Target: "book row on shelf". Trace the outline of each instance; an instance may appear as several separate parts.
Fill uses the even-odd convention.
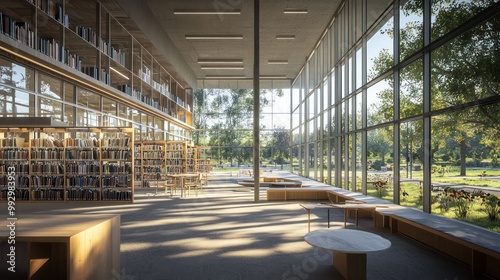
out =
[[[79,174],[72,175],[66,174],[66,181],[64,178],[64,174],[54,175],[33,175],[31,178],[31,187],[52,187],[63,188],[66,183],[66,187],[98,188],[101,186],[108,188],[119,188],[128,187],[129,173],[122,175],[102,175],[104,176],[85,174],[87,175],[77,175]],[[14,178],[15,187],[22,188],[27,188],[30,183],[29,177],[25,175],[19,175]],[[9,179],[13,178],[10,176],[0,176],[0,188],[4,188],[8,186]]]
[[[99,174],[101,170],[101,165],[96,162],[71,162],[64,165],[60,162],[57,163],[53,162],[31,162],[31,172],[34,173],[61,174]],[[117,173],[131,173],[131,165],[128,163],[123,164],[111,163],[102,163],[102,172],[106,174]],[[29,174],[29,163],[0,163],[0,174],[4,174],[7,173],[8,167],[13,167],[17,174]]]
[[[64,167],[62,163],[48,162],[50,163],[42,162],[35,162],[31,163],[31,169],[32,173],[39,173],[58,174],[64,174]]]
[[[64,26],[69,26],[69,18],[67,14],[63,14],[63,5],[53,0],[28,0],[26,1],[34,5],[42,11],[49,15],[62,24],[66,25]]]
[[[63,159],[65,154],[63,150],[61,149],[53,149],[49,148],[42,150],[36,149],[31,152],[31,159],[34,160],[61,160]]]
[[[21,137],[11,137],[7,138],[4,138],[0,139],[0,148],[6,147],[13,148],[22,148],[24,144],[25,139]]]
[[[27,160],[28,158],[29,152],[27,149],[13,148],[8,148],[0,150],[0,159],[8,159]]]
[[[128,201],[132,200],[132,192],[125,190],[109,190],[109,189],[101,191],[93,189],[73,189],[65,191],[61,189],[37,189],[32,191],[24,190],[15,190],[16,199],[21,200],[28,200],[30,196],[36,201],[60,201],[64,200],[69,201],[97,201],[101,200],[112,201]],[[0,190],[0,200],[6,200],[8,196],[7,190]]]
[[[166,154],[162,151],[144,151],[142,155],[142,158],[145,159],[150,159],[163,158],[165,155]]]

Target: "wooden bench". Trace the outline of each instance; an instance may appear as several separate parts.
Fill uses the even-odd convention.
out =
[[[471,224],[441,216],[425,213],[416,209],[399,206],[394,206],[387,208],[377,209],[375,213],[376,224],[385,228],[389,228],[392,233],[403,235],[417,241],[458,261],[471,268],[473,275],[479,277],[490,277],[494,279],[500,279],[500,238],[500,234]]]
[[[260,186],[264,187],[277,188],[303,188],[302,183],[301,181],[284,178],[274,177],[276,178],[270,177],[261,177],[260,180]],[[237,183],[244,186],[253,186],[255,181],[251,180],[244,180],[237,182]]]
[[[267,200],[328,200],[332,203],[342,203],[346,201],[361,201],[369,203],[381,204],[385,207],[378,207],[373,211],[360,212],[361,217],[370,217],[374,219],[375,226],[389,229],[392,233],[403,235],[450,257],[471,268],[473,274],[477,277],[486,277],[500,280],[500,234],[465,222],[423,212],[417,209],[396,205],[387,201],[338,188],[330,186],[312,186],[308,188],[275,188],[267,190]]]

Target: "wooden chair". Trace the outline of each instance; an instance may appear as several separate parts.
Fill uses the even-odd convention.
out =
[[[196,176],[185,177],[184,187],[187,192],[187,195],[189,195],[191,191],[191,189],[194,189],[197,197],[198,193],[198,190],[202,188],[202,173],[200,173]]]
[[[165,184],[164,182],[165,190],[165,194],[168,194],[169,191],[171,196],[172,196],[176,193],[177,189],[179,186],[178,178],[169,176],[167,175],[165,179]]]

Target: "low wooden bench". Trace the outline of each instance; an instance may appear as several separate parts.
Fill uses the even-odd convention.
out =
[[[302,188],[303,186],[301,181],[284,178],[274,177],[276,178],[270,177],[261,177],[260,180],[260,186],[265,187],[282,189],[283,188]],[[251,180],[244,180],[237,182],[237,183],[243,186],[253,186],[255,181]]]
[[[342,189],[330,186],[312,186],[308,188],[275,188],[267,190],[267,200],[328,200],[333,203],[341,203],[348,200],[361,201],[369,203],[383,204],[385,207],[378,207],[373,211],[367,211],[359,217],[373,217],[375,226],[389,229],[392,233],[403,235],[450,257],[471,268],[473,274],[477,277],[484,278],[500,279],[500,234],[465,222],[423,212],[417,209],[396,205],[387,201]]]
[[[426,213],[413,208],[397,206],[387,208],[377,209],[375,214],[376,224],[390,229],[392,233],[403,235],[419,242],[435,250],[445,254],[471,268],[473,275],[477,277],[490,277],[494,279],[500,279],[500,234],[471,224],[441,216]]]

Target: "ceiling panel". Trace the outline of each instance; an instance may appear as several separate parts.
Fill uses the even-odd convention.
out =
[[[153,14],[167,33],[195,75],[198,80],[204,80],[207,75],[234,75],[243,76],[248,79],[253,79],[253,1],[233,0],[202,1],[198,0],[147,0],[146,2]],[[260,0],[260,75],[284,75],[288,81],[294,79],[301,69],[309,55],[325,30],[342,1],[338,0]],[[207,70],[201,69],[198,59],[243,59],[243,70]],[[240,15],[175,15],[173,11],[178,9],[187,10],[211,10],[238,9],[242,11]],[[187,40],[185,35],[243,35],[243,40]],[[308,9],[308,14],[286,14],[282,11],[287,8],[302,9]],[[289,64],[275,65],[268,65],[268,60],[287,60]],[[295,40],[277,40],[276,35],[295,35]],[[206,84],[215,84],[211,82]]]

